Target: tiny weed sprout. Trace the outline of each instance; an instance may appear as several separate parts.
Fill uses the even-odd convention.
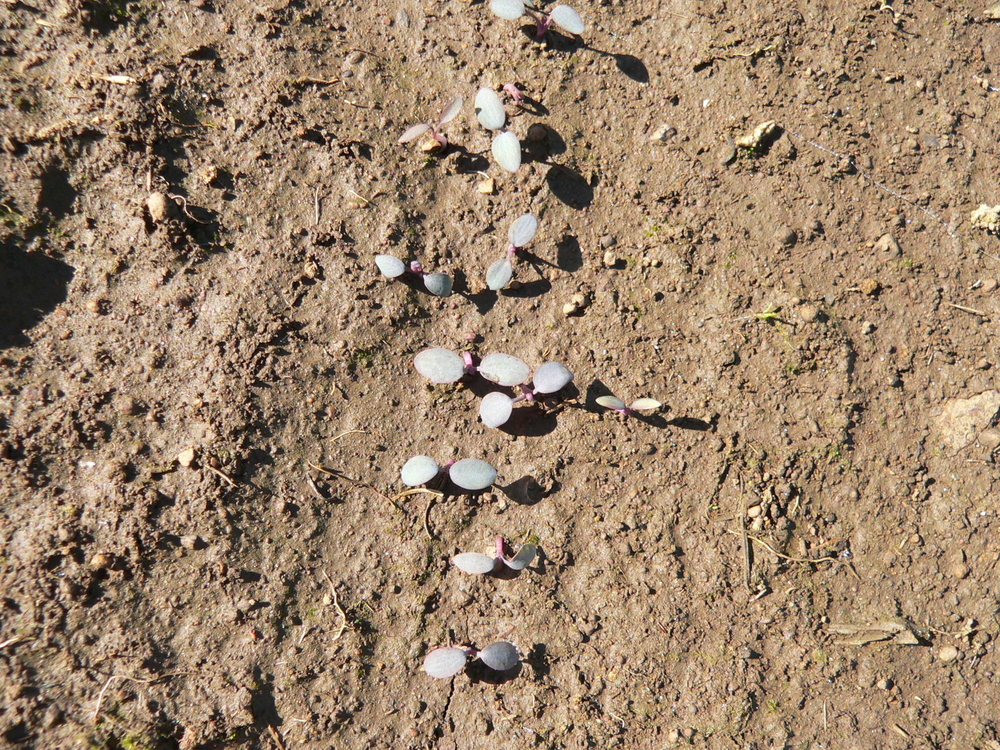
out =
[[[489,645],[479,652],[478,657],[483,664],[494,671],[505,672],[517,666],[520,661],[520,656],[516,648],[511,642],[501,641]]]
[[[431,677],[437,679],[449,679],[463,671],[469,659],[475,656],[475,649],[456,646],[435,649],[426,655],[423,664],[423,669]]]
[[[490,7],[493,13],[501,18],[508,20],[518,20],[524,15],[528,15],[534,22],[536,26],[536,38],[542,41],[553,24],[558,26],[570,34],[579,35],[583,34],[585,27],[582,19],[577,11],[566,5],[557,5],[547,13],[535,7],[531,0],[492,0]]]
[[[423,123],[412,126],[406,130],[398,140],[398,144],[405,144],[413,141],[426,134],[430,134],[430,139],[420,147],[425,151],[433,151],[441,149],[448,145],[448,139],[439,130],[458,115],[464,102],[463,98],[459,96],[454,99],[444,108],[436,125],[432,125],[428,123]]]
[[[524,214],[516,219],[510,226],[508,234],[509,243],[507,255],[493,263],[487,271],[486,278],[488,288],[494,291],[499,291],[507,287],[513,276],[513,260],[517,252],[531,242],[537,232],[538,226],[538,219],[533,214]]]
[[[440,472],[440,468],[436,462],[431,458],[423,455],[419,455],[411,458],[404,464],[400,472],[402,482],[408,486],[415,487],[425,484],[435,478]]]
[[[506,122],[506,114],[502,103],[498,95],[491,88],[481,88],[477,94],[474,105],[477,119],[484,128],[493,131],[501,130]]]
[[[491,486],[498,476],[495,468],[486,462],[478,459],[462,459],[451,465],[448,471],[452,483],[462,489],[472,492],[478,492]]]
[[[452,558],[452,562],[456,568],[468,574],[475,575],[485,575],[494,571],[497,567],[499,561],[498,558],[483,554],[477,553],[462,553]]]
[[[474,366],[471,355],[467,353],[461,355],[453,351],[442,348],[432,348],[419,352],[414,358],[414,366],[421,375],[435,384],[453,383],[461,379],[464,375],[475,373],[477,368]]]
[[[383,276],[392,279],[399,278],[408,271],[414,275],[421,278],[427,291],[434,295],[443,297],[448,296],[452,293],[453,282],[451,278],[445,274],[439,273],[429,273],[425,272],[421,263],[417,261],[411,261],[408,268],[404,262],[394,256],[386,254],[377,254],[374,259],[377,267]]]
[[[521,151],[519,139],[515,134],[509,131],[505,131],[498,134],[493,140],[491,150],[494,159],[500,167],[509,172],[513,173],[517,172],[521,164]]]
[[[649,398],[643,398],[637,399],[628,406],[620,399],[614,396],[601,396],[596,399],[596,403],[604,407],[618,412],[626,416],[631,416],[640,411],[653,410],[658,408],[662,405],[659,401]]]

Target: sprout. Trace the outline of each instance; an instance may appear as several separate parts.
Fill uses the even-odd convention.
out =
[[[497,428],[506,423],[510,418],[513,408],[514,401],[508,395],[498,392],[491,392],[484,397],[480,404],[479,415],[485,425],[491,428]]]
[[[382,274],[389,278],[398,278],[408,271],[414,275],[421,277],[428,292],[437,296],[449,296],[452,291],[453,282],[451,278],[445,274],[439,273],[426,273],[419,261],[411,261],[408,269],[404,262],[394,256],[386,254],[377,254],[374,259],[377,266]]]
[[[520,661],[520,656],[516,648],[513,644],[506,641],[502,641],[491,644],[478,653],[478,657],[482,663],[491,669],[502,672],[510,670],[517,666]]]
[[[538,224],[537,218],[531,214],[524,214],[516,219],[511,225],[508,232],[509,246],[507,256],[498,260],[491,265],[487,272],[486,279],[488,288],[495,291],[499,291],[507,287],[513,276],[513,260],[518,250],[529,244],[537,232]]]
[[[505,257],[494,262],[487,271],[486,278],[487,286],[490,290],[499,291],[506,288],[510,282],[513,276],[513,266],[510,260]]]
[[[440,473],[440,469],[438,465],[432,458],[421,455],[410,458],[403,466],[400,473],[402,482],[408,486],[413,487],[422,485],[430,481]]]
[[[453,483],[460,488],[473,492],[483,490],[492,485],[498,475],[496,469],[486,462],[476,459],[462,459],[452,465],[449,470],[449,475]]]
[[[565,366],[557,362],[550,362],[542,365],[535,371],[533,379],[534,392],[545,394],[555,393],[572,381],[573,375]]]
[[[514,104],[520,106],[523,102],[525,98],[524,96],[518,88],[517,84],[512,82],[503,85],[503,91],[509,95]]]
[[[491,149],[494,158],[498,165],[509,172],[517,172],[521,163],[521,154],[520,143],[516,135],[509,131],[504,131],[494,138]]]
[[[457,568],[463,572],[474,575],[484,575],[493,572],[496,568],[499,561],[497,558],[488,555],[477,553],[462,553],[452,558],[452,562]]]
[[[440,133],[440,128],[458,116],[464,102],[461,96],[455,98],[443,109],[437,124],[432,126],[428,123],[423,123],[412,126],[406,130],[398,140],[399,145],[413,141],[427,133],[432,137],[434,142],[431,147],[424,150],[435,150],[446,147],[448,143],[447,137]]]
[[[448,679],[458,674],[464,669],[469,658],[475,652],[471,649],[456,646],[437,648],[425,656],[423,667],[424,671],[430,676],[437,679]]]
[[[489,130],[502,130],[506,120],[506,114],[502,102],[493,89],[487,88],[481,88],[477,94],[475,101],[475,110],[476,116],[482,126]]]
[[[478,369],[479,373],[485,378],[502,386],[507,387],[518,385],[527,381],[530,374],[530,369],[526,363],[519,359],[510,355],[498,353],[494,353],[483,358]]]
[[[414,365],[418,372],[433,383],[438,384],[457,382],[467,373],[467,364],[462,356],[450,350],[442,348],[432,348],[419,352],[414,358]]]
[[[626,416],[634,415],[638,411],[658,409],[662,405],[659,401],[649,398],[641,398],[636,400],[627,406],[624,401],[614,396],[601,396],[596,399],[596,402],[603,407],[616,411]]]
[[[584,31],[585,27],[582,19],[578,12],[566,5],[557,5],[548,14],[533,7],[530,2],[526,4],[521,0],[492,0],[490,8],[494,14],[506,20],[517,20],[527,13],[536,24],[536,38],[541,41],[554,23],[567,32],[574,35],[581,35]]]

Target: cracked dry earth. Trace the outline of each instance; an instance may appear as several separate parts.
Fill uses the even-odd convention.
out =
[[[1000,749],[997,484],[998,238],[968,218],[998,197],[998,13],[972,2],[577,2],[586,31],[535,42],[529,23],[499,20],[483,2],[420,2],[1,0],[0,26],[0,746],[15,748],[969,748]],[[519,406],[503,430],[488,429],[476,418],[483,380],[431,387],[412,368],[413,355],[430,346],[566,363],[576,377],[549,406]],[[412,455],[488,460],[500,476],[485,494],[400,496],[399,468]],[[528,99],[505,108],[525,155],[516,174],[498,169],[471,106],[477,88],[515,82]],[[519,647],[520,665],[500,675],[474,661],[453,680],[432,680],[420,666],[436,646],[504,641]],[[537,534],[540,555],[520,575],[467,577],[449,562],[457,552],[489,552],[498,534],[516,541]],[[484,270],[505,251],[509,222],[527,211],[539,217],[539,231],[516,269],[517,289],[485,291]],[[452,275],[456,293],[444,299],[380,276],[372,259],[387,252]],[[467,101],[437,156],[395,142],[406,127],[433,117],[456,95]],[[664,403],[646,416],[624,417],[596,405],[608,393]]]

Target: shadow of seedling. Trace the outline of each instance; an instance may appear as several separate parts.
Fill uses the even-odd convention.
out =
[[[583,255],[581,246],[578,239],[574,236],[570,235],[565,235],[556,243],[557,253],[556,266],[563,271],[574,272],[583,267]]]
[[[579,210],[587,207],[593,202],[594,196],[593,186],[578,172],[565,166],[549,163],[550,167],[546,175],[546,182],[553,196],[569,207]]]
[[[556,488],[552,488],[548,491],[531,475],[525,475],[505,486],[497,484],[493,486],[515,503],[526,506],[531,506],[536,504],[549,494],[553,493]]]
[[[466,668],[466,674],[472,684],[481,683],[492,685],[500,685],[511,681],[517,678],[521,673],[523,669],[523,665],[520,661],[512,668],[505,671],[497,671],[488,667],[481,661],[477,659],[470,662]]]
[[[666,422],[666,425],[672,426],[681,429],[697,431],[716,431],[718,418],[714,416],[711,422],[706,421],[698,418],[681,416],[672,419]]]
[[[649,82],[649,72],[642,60],[630,54],[617,53],[601,50],[586,44],[580,46],[600,55],[613,58],[619,71],[635,82],[645,84]]]

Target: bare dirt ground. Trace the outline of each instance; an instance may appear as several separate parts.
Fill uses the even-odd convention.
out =
[[[968,219],[978,205],[998,203],[998,26],[984,6],[927,2],[576,2],[587,30],[534,42],[528,23],[499,20],[482,2],[383,3],[0,0],[0,747],[98,748],[1000,748],[996,392],[999,244]],[[486,429],[476,418],[482,383],[429,387],[412,368],[412,355],[428,346],[566,362],[576,377],[553,409],[522,406],[504,431]],[[413,454],[487,459],[501,475],[485,495],[400,498],[399,466]],[[506,108],[526,155],[516,175],[498,169],[471,106],[477,87],[517,82],[530,101]],[[452,680],[434,681],[420,670],[424,654],[440,645],[514,641],[524,660],[511,674],[495,675],[475,663]],[[515,577],[468,577],[450,565],[452,555],[533,533],[541,539],[536,565]],[[483,291],[484,269],[504,252],[508,224],[530,210],[541,227],[516,275],[521,287],[498,295]],[[387,251],[454,275],[457,294],[442,300],[377,274],[374,253]],[[430,156],[395,139],[458,94],[467,98],[445,154]],[[594,403],[608,393],[663,401],[653,416],[626,419]],[[755,150],[736,144],[767,121],[775,123]]]

